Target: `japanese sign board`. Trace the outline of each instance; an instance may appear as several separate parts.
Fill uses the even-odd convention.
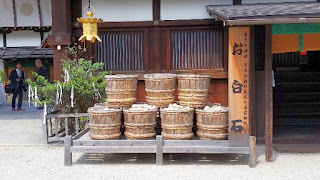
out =
[[[228,77],[229,111],[229,140],[231,146],[248,146],[249,132],[249,85],[250,51],[250,27],[229,27],[229,49],[228,58],[229,72]]]

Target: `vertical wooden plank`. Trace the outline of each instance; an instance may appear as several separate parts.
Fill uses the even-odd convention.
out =
[[[163,137],[161,135],[157,135],[156,139],[157,143],[156,159],[156,164],[158,165],[162,165],[163,163]]]
[[[250,87],[250,96],[249,100],[250,108],[250,117],[249,121],[250,125],[250,136],[256,136],[256,125],[255,106],[255,93],[256,91],[255,86],[256,88],[255,81],[255,40],[255,26],[251,26],[250,29],[250,69],[249,74],[250,84],[249,89]]]
[[[67,166],[71,166],[72,164],[72,155],[71,151],[72,141],[72,137],[70,136],[66,136],[64,140],[64,149],[65,147],[64,154],[64,165]]]
[[[250,98],[250,79],[249,75],[250,69],[250,27],[229,27],[229,51],[228,56],[229,64],[229,72],[228,74],[229,78],[228,82],[229,112],[229,138],[230,146],[240,146],[249,147],[249,132],[250,106],[249,102]]]
[[[148,62],[149,56],[149,31],[147,30],[144,31],[143,43],[144,55],[143,53],[144,59],[144,69],[147,73],[149,69],[149,60]]]
[[[75,124],[76,134],[80,133],[79,132],[79,118],[77,117],[75,117]]]
[[[272,162],[273,150],[273,99],[272,78],[272,36],[271,25],[266,25],[265,28],[265,80],[265,102],[264,100],[265,106],[265,143],[266,151],[265,149],[266,157],[266,161],[268,162]]]
[[[242,4],[242,0],[233,0],[233,5],[241,5]]]
[[[166,70],[168,73],[171,69],[171,38],[170,31],[171,30],[167,29],[165,34],[166,40],[166,53],[165,51],[166,55]]]
[[[43,139],[46,144],[48,143],[48,126],[47,121],[48,123],[47,119],[46,114],[47,116],[47,110],[46,112],[47,108],[45,103],[41,114],[42,116],[42,124],[43,138],[45,139]]]
[[[44,143],[47,144],[48,144],[48,128],[47,119],[48,118],[44,117],[45,118],[42,124],[43,138]]]
[[[227,72],[228,72],[228,60],[229,44],[229,30],[228,28],[224,28],[223,35],[224,35],[223,42],[223,61],[224,65],[223,63],[224,71]]]
[[[55,137],[58,138],[58,119],[60,118],[53,118],[53,120],[55,124]]]
[[[160,27],[156,27],[154,28],[153,29],[153,36],[151,45],[153,54],[152,53],[154,64],[154,69],[151,69],[158,73],[161,71],[161,52],[160,54],[161,46],[161,31]]]
[[[249,159],[249,164],[250,168],[256,167],[256,137],[254,136],[250,136],[249,143],[250,150]]]
[[[69,135],[68,122],[68,118],[65,118],[65,131],[67,137]]]
[[[161,19],[160,8],[161,2],[160,4],[161,0],[153,0],[153,21],[156,21]]]

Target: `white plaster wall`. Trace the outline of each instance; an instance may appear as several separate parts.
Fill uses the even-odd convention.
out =
[[[17,47],[34,46],[38,46],[42,43],[41,42],[40,34],[36,32],[27,30],[22,30],[24,31],[14,31],[11,33],[7,34],[7,47]]]
[[[14,25],[14,19],[12,7],[12,1],[7,0],[3,0],[1,1],[0,2],[0,27],[13,27]]]
[[[211,5],[232,5],[233,1],[231,0],[161,0],[161,20],[178,20],[199,19],[212,19],[213,17],[209,15],[209,14],[206,9],[206,6]]]
[[[42,21],[42,25],[45,26],[52,26],[52,15],[51,0],[41,0],[40,3],[41,11]]]
[[[249,4],[264,3],[273,3],[288,2],[316,2],[316,0],[242,0],[242,4]]]
[[[136,21],[152,21],[153,19],[152,8],[152,0],[93,0],[95,1],[91,1],[91,5],[96,9],[96,13],[93,17],[101,18],[106,22],[113,22]],[[83,8],[87,6],[88,4],[88,0],[83,0],[82,3]],[[85,16],[84,14],[83,12],[83,16]]]
[[[3,46],[3,34],[0,34],[0,48],[4,47]]]

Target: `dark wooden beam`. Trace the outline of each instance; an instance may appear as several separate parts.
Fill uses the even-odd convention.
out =
[[[250,85],[250,95],[249,93],[250,99],[249,97],[250,103],[249,101],[250,108],[250,112],[249,110],[250,116],[250,131],[249,135],[252,136],[256,136],[256,123],[257,119],[255,113],[255,94],[256,90],[255,77],[255,45],[256,47],[255,40],[255,26],[251,26],[250,29],[250,69],[249,73]]]
[[[153,0],[153,21],[159,21],[161,18],[160,12],[161,0]]]
[[[273,99],[272,78],[272,34],[271,25],[266,25],[265,28],[265,81],[265,101],[264,99],[265,107],[265,147],[266,161],[268,162],[272,162],[273,152]]]
[[[52,7],[52,29],[53,33],[48,37],[48,44],[53,46],[54,56],[53,60],[54,68],[54,80],[62,80],[61,76],[62,72],[61,61],[62,59],[66,59],[68,55],[65,52],[66,47],[71,44],[71,10],[71,1],[69,0],[53,0],[55,1],[51,1]],[[57,46],[61,46],[61,50],[58,50]]]
[[[41,9],[40,0],[37,0],[38,14],[40,23],[40,27],[42,27],[42,23],[43,25],[42,20]],[[42,35],[42,37],[43,37],[43,36]],[[41,38],[41,40],[42,40],[42,39]]]
[[[53,0],[55,1],[51,1],[52,7],[52,27],[53,33],[71,33],[71,7],[70,0]]]
[[[233,0],[233,5],[241,5],[242,4],[242,0]]]
[[[15,0],[12,0],[13,8],[14,22],[14,27],[17,27],[17,21],[16,8]]]
[[[120,28],[136,28],[153,27],[157,26],[162,27],[166,27],[191,26],[214,26],[218,28],[219,28],[223,27],[223,23],[221,21],[207,20],[177,20],[171,21],[159,21],[159,24],[155,26],[153,21],[149,21],[129,22],[103,22],[99,24],[98,25],[99,30],[101,29]],[[80,26],[78,27],[72,27],[75,29],[82,29],[82,27]]]
[[[3,36],[3,49],[6,49],[7,45],[6,37],[6,33],[4,31]]]

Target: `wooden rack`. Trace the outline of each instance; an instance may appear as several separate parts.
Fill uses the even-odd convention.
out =
[[[119,140],[91,140],[89,136],[89,129],[87,128],[81,132],[74,137],[66,136],[64,141],[65,147],[64,162],[65,166],[71,166],[72,162],[72,153],[79,153],[77,152],[86,153],[147,153],[156,154],[156,165],[163,165],[163,153],[188,153],[211,154],[249,154],[249,167],[256,167],[256,137],[252,136],[249,137],[249,147],[236,147],[230,146],[229,140],[198,140],[195,138],[192,140],[163,140],[163,137],[161,135],[157,135],[156,139],[152,140],[126,140],[122,138]]]

